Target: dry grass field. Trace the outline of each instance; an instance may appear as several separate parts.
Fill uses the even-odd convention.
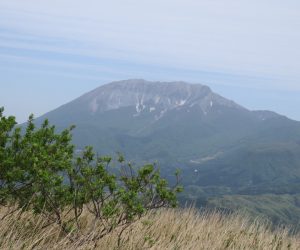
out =
[[[87,214],[83,215],[81,222],[84,229],[80,234],[63,235],[58,226],[54,225],[43,228],[47,223],[45,218],[38,216],[34,217],[29,213],[14,213],[13,215],[2,218],[7,211],[2,207],[0,214],[2,219],[0,229],[0,249],[94,249],[168,249],[172,250],[207,249],[300,249],[300,236],[295,235],[291,236],[286,229],[279,229],[271,231],[266,224],[258,220],[252,222],[244,216],[238,214],[225,216],[217,212],[211,213],[201,213],[193,209],[161,210],[157,212],[149,214],[135,222],[123,232],[118,245],[120,228],[105,237],[95,241],[91,240],[102,230]]]

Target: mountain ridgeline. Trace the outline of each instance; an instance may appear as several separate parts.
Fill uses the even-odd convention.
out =
[[[182,169],[182,181],[187,190],[181,199],[192,199],[198,204],[218,204],[217,199],[225,196],[256,195],[261,196],[271,194],[291,196],[294,212],[300,218],[300,187],[300,123],[270,111],[251,111],[213,92],[209,87],[199,84],[191,84],[183,82],[150,82],[143,80],[135,79],[110,83],[102,86],[38,118],[37,122],[47,118],[59,128],[64,128],[72,124],[76,125],[74,132],[74,142],[78,150],[82,149],[86,145],[92,145],[99,154],[111,154],[115,152],[123,152],[127,158],[137,162],[156,161],[160,163],[162,173],[166,176],[171,175],[177,167]]]

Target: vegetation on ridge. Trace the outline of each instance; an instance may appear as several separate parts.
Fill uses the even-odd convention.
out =
[[[154,164],[147,164],[138,169],[120,155],[115,159],[109,156],[97,157],[90,146],[77,154],[71,142],[73,126],[57,134],[54,126],[50,126],[46,119],[40,128],[36,128],[31,115],[25,133],[16,124],[14,117],[5,117],[1,108],[0,111],[0,248],[5,249],[145,249],[223,249],[227,248],[260,249],[300,249],[299,235],[290,235],[288,229],[277,229],[272,231],[270,226],[259,220],[253,222],[237,214],[223,215],[219,213],[197,212],[193,209],[167,210],[162,207],[175,207],[177,203],[177,195],[180,191],[178,172],[174,187],[170,187],[166,180],[162,179]]]

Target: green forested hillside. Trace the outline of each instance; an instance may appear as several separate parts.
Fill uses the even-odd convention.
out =
[[[292,195],[287,194],[279,195],[270,194],[258,195],[225,195],[225,196],[208,200],[207,205],[210,207],[216,207],[220,209],[224,209],[234,211],[238,210],[246,212],[256,217],[265,218],[277,224],[292,225],[291,227],[295,230],[300,230],[300,193]]]

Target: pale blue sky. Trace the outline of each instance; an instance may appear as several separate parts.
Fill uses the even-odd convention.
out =
[[[96,0],[25,0],[0,0],[0,106],[6,106],[6,114],[15,114],[21,123],[31,112],[40,115],[65,103],[94,88],[110,81],[131,78],[142,78],[150,80],[182,80],[209,85],[215,91],[251,109],[267,109],[276,111],[300,121],[300,2],[295,0],[153,0],[112,0],[108,1]]]

